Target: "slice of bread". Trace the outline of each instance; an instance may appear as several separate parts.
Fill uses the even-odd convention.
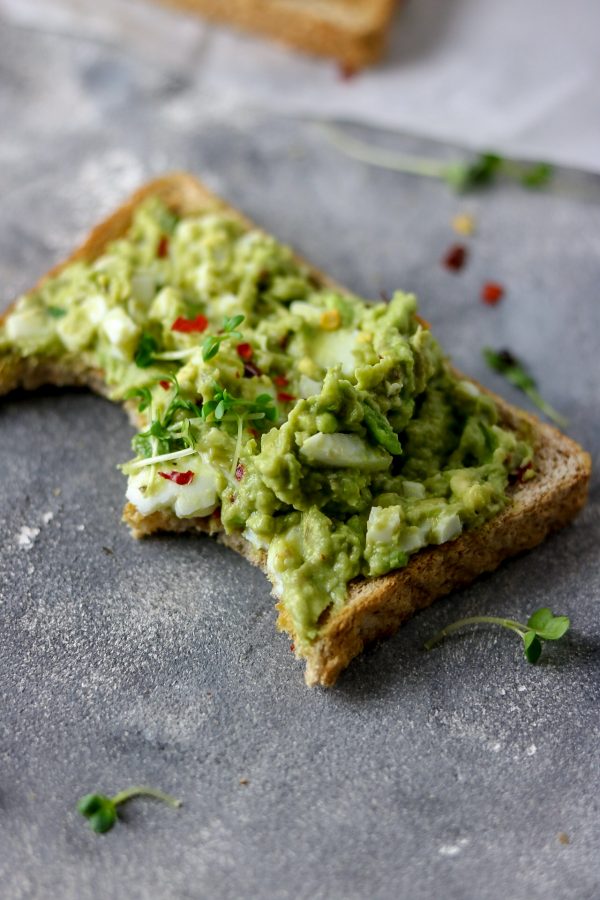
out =
[[[199,14],[211,19],[264,35],[303,51],[332,58],[350,70],[358,70],[377,61],[384,51],[386,35],[397,0],[225,0],[159,0],[163,4]]]
[[[573,519],[585,503],[591,467],[590,456],[561,432],[494,396],[504,424],[516,430],[526,429],[534,446],[536,478],[511,488],[511,501],[505,510],[477,529],[466,532],[452,542],[424,549],[413,556],[405,568],[374,578],[360,578],[351,583],[347,605],[323,622],[319,636],[305,655],[307,684],[333,685],[342,669],[361,651],[366,642],[392,634],[403,621],[438,598],[496,568],[506,558],[531,548]],[[109,242],[123,235],[128,230],[135,208],[149,196],[158,196],[179,215],[221,210],[252,227],[257,227],[186,173],[177,173],[154,180],[140,189],[109,218],[93,230],[82,246],[67,260],[46,274],[40,283],[77,259],[91,260],[99,256]],[[43,384],[66,385],[86,385],[100,393],[108,392],[99,371],[84,368],[75,356],[56,359],[0,354],[0,395],[18,387],[32,389]],[[180,519],[171,513],[157,512],[144,518],[131,503],[126,505],[123,516],[137,538],[159,531],[198,531],[211,534],[258,566],[265,568],[265,553],[254,548],[240,535],[226,535],[221,531],[218,517]],[[293,625],[283,606],[279,604],[278,627],[294,638]],[[321,273],[311,270],[317,282],[338,286]],[[129,406],[130,415],[135,422],[135,411]]]

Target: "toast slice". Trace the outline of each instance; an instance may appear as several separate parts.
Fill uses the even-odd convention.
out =
[[[361,577],[350,583],[347,604],[320,623],[319,637],[304,652],[307,684],[333,685],[340,673],[367,642],[392,634],[403,621],[436,599],[496,568],[504,559],[531,548],[572,520],[585,503],[591,467],[590,457],[576,443],[551,426],[491,395],[497,404],[502,424],[517,432],[526,429],[533,447],[537,478],[511,486],[509,505],[485,524],[461,534],[457,539],[418,551],[404,568],[376,577]],[[143,187],[92,232],[70,258],[47,273],[38,285],[76,260],[96,260],[110,242],[122,236],[129,228],[135,211],[148,197],[158,197],[179,216],[208,212],[225,212],[248,228],[252,223],[188,174],[177,173],[156,179]],[[63,356],[59,359],[5,353],[0,355],[0,394],[19,388],[32,389],[44,384],[63,385],[86,385],[101,394],[109,393],[101,371],[84,366],[78,356]],[[137,538],[159,531],[197,531],[211,534],[264,570],[267,556],[237,533],[226,535],[215,516],[183,519],[163,510],[144,516],[131,504],[125,505],[124,518]],[[294,625],[286,609],[279,603],[278,627],[295,639]],[[323,274],[311,269],[311,276],[317,283],[341,289]],[[136,408],[125,403],[134,423],[137,419]]]
[[[159,0],[163,4],[201,15],[210,19],[264,35],[292,47],[309,53],[333,58],[349,71],[357,70],[374,63],[381,57],[396,0],[302,0],[193,0]]]

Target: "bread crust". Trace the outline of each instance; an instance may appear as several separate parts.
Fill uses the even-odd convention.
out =
[[[533,547],[551,533],[570,523],[586,502],[592,459],[581,447],[558,430],[486,391],[496,401],[503,423],[517,431],[526,431],[534,446],[536,478],[511,488],[509,506],[488,522],[443,545],[426,548],[415,554],[405,568],[374,578],[360,578],[350,584],[347,604],[324,621],[319,637],[304,655],[307,664],[305,678],[308,685],[333,685],[342,669],[371,641],[391,635],[410,616],[451,591],[496,568],[503,560]],[[181,215],[220,210],[250,226],[256,226],[187,173],[173,173],[145,184],[111,216],[97,227],[71,256],[48,272],[38,284],[53,276],[75,260],[91,260],[99,256],[109,242],[125,234],[136,207],[149,196],[158,196],[174,211]],[[99,370],[87,368],[76,358],[67,356],[57,360],[40,357],[21,358],[10,354],[0,358],[0,395],[17,388],[33,389],[45,384],[87,386],[106,397],[108,389]],[[209,533],[265,571],[266,554],[250,545],[240,534],[225,535],[218,516],[182,519],[164,510],[144,517],[128,502],[122,516],[136,538],[160,531]],[[280,602],[277,627],[295,637],[291,619]],[[335,282],[310,267],[317,282],[338,287]],[[126,404],[131,419],[136,422],[135,408]]]
[[[294,0],[193,0],[158,0],[161,4],[177,8],[269,37],[289,46],[309,53],[332,58],[348,69],[358,70],[374,63],[382,56],[385,46],[387,31],[398,0]]]

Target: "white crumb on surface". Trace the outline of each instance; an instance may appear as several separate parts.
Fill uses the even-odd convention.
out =
[[[467,846],[469,842],[467,838],[459,838],[455,843],[441,845],[438,851],[441,856],[452,857],[457,855]]]
[[[44,525],[47,525],[54,518],[54,514],[52,511],[48,511],[42,514],[42,521]]]
[[[30,549],[40,532],[40,527],[31,527],[25,525],[21,527],[16,539],[18,546],[24,549]]]
[[[500,751],[501,749],[501,742],[497,742],[492,745],[491,750],[496,753]]]
[[[519,685],[518,685],[517,689],[519,692],[523,692],[527,690],[527,689],[526,685],[521,684]]]
[[[76,530],[80,532],[84,531],[85,530],[85,526],[84,524],[80,524],[76,526]]]
[[[531,745],[527,747],[525,752],[527,756],[532,756],[536,754],[537,750],[536,745],[532,743]]]

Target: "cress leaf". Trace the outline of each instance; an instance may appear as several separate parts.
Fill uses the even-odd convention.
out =
[[[152,401],[152,397],[150,389],[147,387],[143,387],[139,388],[133,388],[127,391],[124,396],[124,400],[137,399],[139,400],[138,411],[142,412],[150,406]]]
[[[553,168],[550,164],[541,162],[531,167],[524,172],[521,178],[522,184],[527,187],[532,188],[542,187],[550,181],[553,175]]]
[[[541,608],[533,612],[527,622],[527,627],[537,632],[544,629],[549,622],[551,622],[554,617],[552,611],[548,608]]]
[[[527,631],[523,637],[524,647],[524,655],[528,662],[534,664],[539,660],[542,650],[542,644],[537,634],[533,631]]]
[[[66,315],[66,310],[62,308],[55,306],[49,305],[51,306],[46,307],[47,313],[53,318],[60,318]]]
[[[234,332],[237,327],[245,320],[245,316],[240,314],[229,318],[225,318],[223,326],[223,331],[227,333]]]
[[[539,637],[545,640],[558,640],[563,637],[570,627],[570,621],[568,617],[564,616],[553,617],[543,628],[536,628],[535,630]]]
[[[134,359],[136,365],[141,368],[148,368],[154,361],[154,357],[158,349],[158,343],[149,333],[143,333],[138,344],[135,354]]]

